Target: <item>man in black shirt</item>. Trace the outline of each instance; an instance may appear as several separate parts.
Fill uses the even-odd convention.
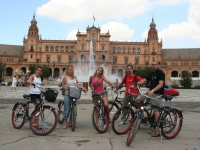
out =
[[[148,96],[157,99],[152,99],[152,100],[151,104],[156,106],[160,107],[162,97],[156,98],[157,97],[164,94],[164,93],[165,75],[163,71],[159,69],[159,66],[158,61],[153,61],[152,64],[153,72],[150,73],[147,77],[142,80],[138,82],[139,87],[140,86],[144,85],[147,81],[150,83],[150,89],[148,93]],[[159,122],[158,121],[160,115],[158,109],[155,108],[153,109],[155,118],[154,119],[155,122]],[[160,135],[159,130],[155,130],[155,133],[150,136],[155,137],[156,137]],[[136,100],[139,102],[143,100],[144,100],[144,98],[143,96],[139,96]]]

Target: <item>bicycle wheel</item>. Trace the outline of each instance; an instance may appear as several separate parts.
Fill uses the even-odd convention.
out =
[[[71,109],[71,130],[74,131],[76,126],[76,120],[77,110],[77,106],[73,106]]]
[[[64,122],[63,116],[64,114],[64,102],[62,101],[60,101],[58,105],[58,109],[57,113],[58,119],[58,123],[61,124]]]
[[[129,146],[130,146],[130,145],[134,139],[135,136],[137,132],[139,127],[142,120],[137,116],[136,116],[130,130],[127,137],[126,145]]]
[[[35,109],[32,113],[31,116],[30,123],[30,127],[33,132],[38,135],[46,135],[52,132],[55,128],[57,124],[57,118],[55,110],[50,106],[43,106],[43,110],[40,108]],[[37,124],[37,126],[33,126],[36,124]]]
[[[176,109],[171,109],[169,113],[164,116],[166,117],[164,117],[162,122],[161,123],[161,131],[163,136],[168,139],[171,139],[177,136],[180,131],[182,126],[183,120],[182,112]]]
[[[92,113],[92,123],[96,131],[100,133],[105,133],[107,130],[109,126],[109,117],[107,112],[105,111],[107,110],[101,110],[104,109],[99,106],[95,106]]]
[[[112,102],[108,102],[109,106],[110,114],[110,118],[113,118],[114,114],[116,113],[119,108],[119,107],[116,103]]]
[[[12,124],[15,129],[19,129],[24,125],[25,121],[26,108],[23,107],[20,103],[16,103],[13,108],[12,111],[12,117],[11,115],[12,119],[11,117],[12,121]]]
[[[124,107],[123,109],[119,109],[115,114],[112,119],[112,129],[116,134],[120,135],[124,134],[128,132],[131,126],[132,120],[133,119],[135,114],[134,113],[129,107]]]

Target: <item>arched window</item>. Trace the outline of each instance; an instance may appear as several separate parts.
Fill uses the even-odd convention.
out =
[[[118,53],[121,53],[121,49],[122,48],[118,47]]]
[[[49,50],[49,47],[47,45],[45,49],[48,53]]]
[[[197,71],[192,71],[192,77],[199,77],[199,72]]]
[[[176,71],[172,71],[171,73],[171,77],[178,77],[178,72]]]
[[[51,51],[52,53],[54,51],[54,47],[52,45],[50,49]]]
[[[73,51],[74,53],[74,47],[72,45],[70,49],[72,53]]]
[[[69,47],[67,45],[65,48],[66,53],[67,52],[69,52]]]
[[[105,57],[106,59],[105,55],[102,55],[102,61],[105,61]]]
[[[118,71],[118,76],[122,78],[123,76],[123,71],[124,70],[120,69]]]

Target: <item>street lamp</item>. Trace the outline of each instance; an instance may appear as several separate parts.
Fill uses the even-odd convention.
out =
[[[49,67],[49,64],[50,60],[48,56],[47,61]]]

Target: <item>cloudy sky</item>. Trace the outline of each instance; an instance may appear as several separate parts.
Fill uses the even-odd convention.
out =
[[[153,17],[157,28],[159,39],[163,41],[163,48],[200,48],[200,0],[122,0],[65,0],[6,0],[1,1],[0,10],[0,44],[19,45],[23,45],[23,36],[27,37],[28,31],[34,12],[38,23],[38,26],[42,39],[63,40],[67,39],[76,40],[76,34],[78,29],[82,32],[86,32],[86,27],[94,25],[101,28],[101,32],[105,32],[109,31],[111,35],[111,41],[134,41],[143,42],[147,36],[148,29]],[[95,21],[92,19],[94,14]]]

